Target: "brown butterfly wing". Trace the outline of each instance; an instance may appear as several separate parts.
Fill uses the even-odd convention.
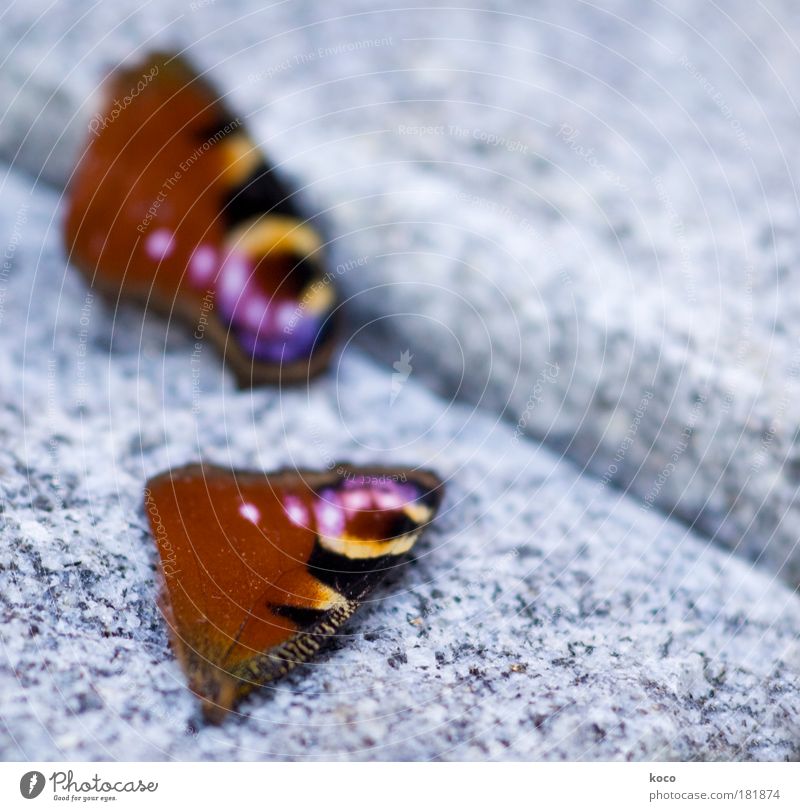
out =
[[[177,56],[156,54],[141,64],[114,72],[105,85],[103,109],[90,122],[91,136],[70,182],[64,237],[71,259],[99,291],[112,297],[126,297],[187,321],[193,333],[201,319],[208,335],[224,353],[241,384],[303,380],[325,367],[332,351],[335,293],[321,266],[321,240],[302,217],[242,125],[206,81]]]
[[[189,466],[157,477],[148,483],[145,500],[152,531],[159,549],[163,579],[161,606],[168,621],[173,645],[208,719],[216,722],[252,687],[269,682],[310,657],[347,619],[386,573],[413,545],[420,531],[431,521],[441,501],[442,483],[431,472],[358,468],[340,464],[333,472],[286,471],[270,474],[232,471],[215,467]]]

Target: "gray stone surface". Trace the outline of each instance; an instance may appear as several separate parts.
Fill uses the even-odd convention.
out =
[[[419,373],[441,390],[505,415],[610,481],[797,583],[800,574],[797,417],[791,405],[798,397],[796,217],[797,48],[798,20],[790,2],[775,2],[768,10],[744,0],[726,3],[724,10],[690,0],[667,3],[611,2],[601,8],[562,0],[481,4],[482,10],[397,10],[389,3],[340,2],[335,9],[298,1],[261,10],[256,2],[113,2],[94,6],[41,0],[7,8],[0,36],[11,50],[0,73],[0,154],[57,183],[64,183],[93,109],[96,80],[118,61],[155,45],[184,46],[240,106],[283,170],[301,185],[310,210],[322,213],[336,263],[348,269],[341,276],[354,316],[371,325],[362,342],[381,347],[376,331],[415,351]],[[558,376],[539,386],[548,363],[559,365]],[[639,420],[634,415],[648,391],[655,394]]]
[[[0,549],[0,756],[9,759],[221,759],[286,758],[431,759],[779,759],[800,757],[799,599],[781,582],[591,477],[491,415],[426,392],[413,373],[391,406],[392,366],[379,364],[349,344],[334,373],[304,391],[237,391],[210,351],[193,366],[191,345],[181,330],[153,317],[141,329],[136,314],[87,297],[83,282],[64,265],[58,231],[58,197],[14,175],[2,178],[3,197],[16,203],[0,210],[0,234],[20,236],[3,293],[1,371],[0,440],[3,545]],[[448,496],[435,527],[328,651],[290,678],[249,698],[241,707],[242,717],[191,733],[196,707],[172,654],[155,604],[154,553],[140,499],[144,480],[154,472],[201,457],[221,464],[268,469],[288,465],[326,467],[332,458],[429,465],[447,478]]]
[[[0,153],[14,168],[2,177],[0,305],[0,482],[3,542],[0,546],[0,756],[7,758],[177,758],[776,759],[800,757],[800,599],[785,583],[797,581],[796,341],[792,327],[797,247],[794,140],[797,112],[795,28],[787,4],[749,5],[612,3],[604,10],[572,2],[482,4],[484,11],[390,11],[390,4],[291,2],[260,11],[255,3],[103,2],[95,5],[31,0],[3,9],[0,31]],[[210,350],[194,367],[183,331],[90,298],[59,246],[59,195],[28,178],[63,185],[90,115],[98,75],[134,50],[182,42],[230,94],[325,227],[354,327],[335,371],[305,392],[238,392]],[[333,458],[429,465],[448,477],[449,497],[435,529],[324,657],[242,705],[243,718],[195,735],[185,731],[195,713],[154,604],[154,558],[139,497],[147,475],[200,457],[237,467],[324,466]],[[414,353],[412,377],[390,407],[392,363],[408,348]]]

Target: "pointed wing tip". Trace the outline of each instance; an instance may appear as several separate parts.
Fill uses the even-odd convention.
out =
[[[196,693],[201,703],[201,710],[203,719],[207,724],[218,726],[226,719],[240,697],[239,682],[231,676],[224,675],[214,679],[210,690],[205,694]]]
[[[227,717],[233,707],[225,707],[206,699],[201,699],[201,709],[203,721],[208,725],[217,726],[221,725]]]

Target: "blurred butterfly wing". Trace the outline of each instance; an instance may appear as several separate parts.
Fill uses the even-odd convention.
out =
[[[102,109],[89,125],[93,134],[71,179],[65,230],[70,257],[102,291],[148,299],[154,294],[156,302],[170,308],[178,294],[196,244],[222,245],[223,223],[220,217],[218,185],[223,174],[223,151],[209,147],[191,166],[192,171],[181,170],[213,131],[224,132],[234,121],[206,83],[196,78],[180,59],[157,55],[148,63],[114,72],[104,84]],[[168,233],[171,241],[158,244],[160,236]]]
[[[321,268],[321,239],[299,215],[291,198],[243,127],[210,85],[177,56],[158,53],[140,65],[115,71],[104,85],[102,110],[90,121],[91,137],[70,182],[64,237],[70,257],[94,287],[113,298],[128,297],[196,326],[201,317],[210,338],[221,348],[241,384],[302,380],[324,368],[331,355],[336,297]]]

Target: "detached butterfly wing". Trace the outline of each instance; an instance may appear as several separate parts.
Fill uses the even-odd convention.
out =
[[[90,123],[91,137],[70,181],[64,237],[71,261],[83,272],[92,286],[113,299],[128,298],[182,320],[196,339],[210,338],[222,351],[241,385],[301,381],[323,369],[331,357],[337,297],[329,276],[323,269],[321,238],[302,216],[242,124],[209,84],[178,57],[158,53],[141,64],[114,72],[104,87],[102,108]]]
[[[431,472],[337,466],[334,472],[286,471],[266,474],[195,465],[163,474],[148,482],[145,501],[151,529],[159,551],[163,585],[160,604],[170,628],[171,642],[209,721],[218,721],[251,689],[281,676],[314,654],[351,615],[389,569],[412,548],[418,536],[436,515],[443,492],[442,482]]]

